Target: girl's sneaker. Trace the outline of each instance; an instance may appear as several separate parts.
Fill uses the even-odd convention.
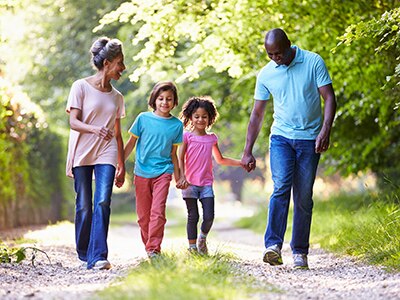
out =
[[[197,247],[190,247],[186,250],[188,250],[189,254],[198,254],[198,250]]]
[[[160,256],[160,252],[152,251],[148,251],[147,254],[149,259],[154,259],[159,257]]]
[[[197,243],[198,252],[201,254],[206,254],[204,255],[208,254],[208,250],[206,240],[206,238],[199,237]]]

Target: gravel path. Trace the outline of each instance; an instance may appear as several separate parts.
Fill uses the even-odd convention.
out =
[[[335,256],[320,249],[311,248],[309,258],[310,271],[293,270],[289,246],[285,244],[283,248],[284,265],[272,267],[262,262],[263,237],[248,230],[232,228],[230,220],[223,217],[242,215],[245,210],[240,207],[216,207],[217,214],[223,221],[216,222],[209,239],[210,252],[216,251],[233,252],[239,259],[233,263],[237,266],[238,271],[255,277],[258,284],[271,285],[271,293],[255,296],[260,299],[400,299],[400,274],[387,273],[380,268],[364,265],[352,258]],[[24,228],[0,232],[0,239],[4,240],[18,236],[38,241],[35,246],[47,252],[51,260],[51,266],[43,255],[38,252],[34,269],[28,260],[20,264],[0,264],[0,299],[86,299],[92,297],[94,292],[108,286],[117,279],[126,275],[128,271],[146,257],[140,238],[139,228],[133,223],[118,227],[111,227],[109,235],[109,259],[114,267],[108,271],[95,271],[82,268],[76,258],[74,247],[74,231],[73,224],[65,222],[55,226]],[[183,249],[186,245],[185,240],[170,237],[167,229],[163,248],[174,251]]]
[[[284,264],[280,266],[270,266],[262,262],[263,242],[263,237],[258,236],[247,230],[233,228],[220,224],[213,229],[218,233],[218,239],[225,242],[224,248],[236,254],[240,259],[237,265],[240,271],[253,276],[263,283],[269,283],[281,291],[265,295],[259,295],[259,299],[358,299],[362,300],[383,299],[400,299],[400,274],[387,273],[381,268],[363,264],[350,257],[338,257],[319,248],[311,248],[309,256],[309,262],[310,270],[294,270],[291,266],[292,262],[290,246],[285,243],[282,253]]]

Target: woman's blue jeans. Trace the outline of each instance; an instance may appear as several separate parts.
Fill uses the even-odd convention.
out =
[[[73,168],[73,173],[75,181],[74,184],[76,195],[75,230],[76,248],[80,260],[87,262],[87,268],[91,269],[98,260],[107,260],[108,252],[107,239],[110,215],[111,196],[115,174],[115,167],[108,164],[96,164],[98,165],[82,166]],[[93,171],[95,176],[95,191],[93,201],[92,200],[93,193],[92,191]]]
[[[308,254],[313,204],[313,188],[320,155],[315,152],[315,140],[302,140],[290,139],[277,135],[272,135],[270,141],[270,165],[274,187],[269,204],[268,222],[264,239],[266,247],[274,245],[282,246],[286,229],[291,192],[293,189],[293,199],[294,207],[292,238],[290,245],[294,254]]]

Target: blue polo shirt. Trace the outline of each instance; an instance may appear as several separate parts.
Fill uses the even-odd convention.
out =
[[[271,128],[271,134],[280,135],[290,139],[297,139],[312,140],[316,138],[320,131],[322,124],[321,100],[318,88],[333,83],[323,60],[318,54],[298,48],[297,46],[291,46],[296,49],[295,57],[289,66],[276,64],[272,59],[260,72],[257,77],[254,100],[269,100],[271,94],[273,98],[274,113],[273,115],[274,121]]]
[[[183,135],[183,124],[179,119],[173,116],[166,118],[158,116],[152,112],[143,112],[145,113],[140,113],[129,130],[131,134],[138,138],[136,145],[136,156],[134,173],[139,176],[146,178],[154,178],[165,173],[173,174],[174,168],[171,156],[172,146],[177,145],[182,143]]]

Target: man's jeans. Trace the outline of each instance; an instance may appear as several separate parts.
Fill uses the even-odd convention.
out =
[[[321,154],[315,153],[315,140],[298,140],[288,139],[282,136],[272,134],[270,142],[270,165],[274,187],[273,193],[270,199],[267,229],[265,233],[265,248],[275,244],[282,248],[287,222],[291,191],[293,187],[293,198],[294,206],[293,225],[291,245],[293,254],[308,254],[309,242],[313,203],[312,197],[313,193],[313,187],[320,155]]]
[[[98,260],[106,260],[108,255],[107,239],[110,215],[111,196],[115,174],[115,167],[108,164],[99,164],[96,165],[76,167],[72,169],[75,181],[74,184],[76,195],[75,229],[76,247],[79,259],[87,262],[87,268],[91,269]],[[92,183],[93,171],[95,176],[95,182],[94,205],[92,209]]]

